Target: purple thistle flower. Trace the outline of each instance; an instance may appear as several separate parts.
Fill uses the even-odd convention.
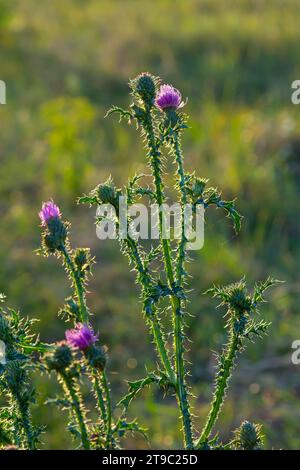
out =
[[[39,213],[39,216],[43,225],[46,225],[50,219],[56,218],[60,218],[61,217],[61,213],[59,208],[52,200],[47,202],[43,203],[41,210]]]
[[[81,350],[85,350],[86,349],[97,341],[98,337],[94,333],[93,329],[86,324],[78,323],[74,329],[67,330],[65,333],[66,340],[70,346],[77,348]]]
[[[159,109],[164,110],[168,108],[173,108],[177,109],[183,107],[185,103],[182,101],[182,97],[180,92],[177,89],[170,85],[162,85],[159,91],[155,101],[156,105]]]

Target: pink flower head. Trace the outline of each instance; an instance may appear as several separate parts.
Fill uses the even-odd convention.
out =
[[[173,108],[177,109],[183,107],[185,103],[182,101],[182,97],[180,92],[177,89],[170,85],[162,85],[159,91],[155,101],[156,105],[159,109],[164,110],[168,108]]]
[[[51,200],[52,201],[44,202],[43,204],[40,213],[39,211],[39,216],[43,225],[46,225],[50,219],[56,218],[60,218],[61,217],[61,213],[59,207]]]
[[[93,329],[86,324],[78,323],[74,329],[67,330],[65,333],[65,336],[68,344],[73,347],[77,348],[81,350],[85,350],[86,349],[97,341],[98,337],[94,333]]]

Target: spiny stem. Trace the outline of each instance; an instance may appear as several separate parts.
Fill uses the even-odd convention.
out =
[[[109,447],[110,443],[111,435],[112,417],[112,413],[111,402],[109,385],[107,380],[107,376],[106,375],[105,370],[103,370],[102,375],[102,381],[106,397],[106,401],[107,419],[107,444]]]
[[[20,434],[21,428],[19,424],[14,421],[13,425],[13,429],[14,443],[17,448],[21,447],[21,443]]]
[[[69,377],[67,373],[63,372],[60,372],[66,391],[70,398],[72,402],[72,408],[75,414],[78,424],[80,431],[82,444],[85,450],[90,450],[90,444],[87,431],[85,422],[81,406],[81,401],[77,394],[76,387],[75,387],[73,379]]]
[[[25,432],[29,450],[35,450],[36,448],[34,440],[32,437],[32,432],[30,419],[28,405],[24,410],[24,407],[20,406],[21,417],[22,421],[23,428]]]
[[[174,330],[175,364],[177,377],[178,399],[181,412],[183,425],[185,433],[185,444],[188,449],[193,449],[193,439],[191,419],[184,375],[185,375],[183,353],[184,353],[182,331],[182,315],[180,301],[181,300],[177,299],[178,306],[173,307],[173,313],[175,309],[175,314],[173,314]]]
[[[185,381],[184,360],[183,356],[184,352],[182,331],[183,331],[181,300],[177,298],[177,304],[178,304],[174,318],[174,340],[175,344],[176,366],[178,381],[179,392],[183,418],[186,427],[190,432],[190,438],[192,441],[191,425],[191,421]],[[185,177],[183,165],[183,159],[179,137],[177,132],[174,137],[174,150],[176,162],[178,167],[179,185],[181,196],[181,238],[179,243],[178,252],[176,263],[176,281],[178,286],[182,288],[183,272],[183,265],[185,258],[185,249],[186,241],[185,232],[184,209],[187,202],[187,198],[185,181]]]
[[[162,334],[161,327],[155,314],[155,312],[150,320],[153,334],[157,348],[161,361],[164,366],[167,373],[169,379],[173,385],[176,385],[176,378],[167,352]]]
[[[176,379],[166,347],[162,332],[162,327],[158,318],[155,312],[155,307],[151,317],[148,317],[151,327],[155,343],[159,356],[167,374],[170,381],[174,384],[176,383]],[[131,254],[131,258],[138,272],[141,277],[143,292],[146,293],[152,283],[151,277],[146,269],[139,253],[138,247],[135,240],[128,235],[126,239],[124,240],[127,244]]]
[[[93,386],[95,394],[101,415],[101,417],[105,425],[107,422],[107,416],[105,404],[105,401],[99,380],[98,374],[96,370],[94,369],[92,373],[93,381]]]
[[[206,442],[210,435],[217,418],[222,406],[229,380],[232,367],[233,367],[235,358],[238,351],[239,343],[240,340],[238,335],[232,331],[231,335],[225,354],[225,358],[224,362],[220,366],[223,370],[218,372],[222,374],[220,381],[216,383],[216,388],[213,400],[211,405],[209,414],[204,428],[199,439],[196,444],[196,447]]]
[[[180,190],[181,198],[181,238],[179,243],[178,252],[176,263],[176,280],[178,285],[182,288],[182,281],[184,264],[185,256],[185,249],[187,240],[185,234],[185,223],[184,216],[185,214],[184,209],[187,202],[187,196],[185,175],[184,171],[183,162],[183,158],[181,148],[180,136],[177,132],[174,137],[173,144],[173,149],[175,156],[175,160],[177,164],[178,174],[178,182]]]
[[[180,409],[183,426],[185,447],[189,449],[193,449],[193,442],[192,427],[186,388],[184,380],[183,340],[182,337],[182,316],[180,299],[173,295],[171,300],[173,313],[174,335],[175,361],[175,365],[177,380],[176,388],[178,401]],[[161,175],[160,162],[160,153],[157,147],[151,114],[151,110],[148,108],[147,116],[145,123],[146,136],[149,149],[149,154],[155,187],[157,204],[161,207],[165,200]],[[170,289],[174,288],[175,282],[172,263],[170,241],[163,236],[163,212],[159,211],[159,221],[160,235],[167,278]]]
[[[28,405],[24,402],[18,392],[15,396],[16,401],[20,418],[21,426],[25,435],[26,441],[26,447],[30,450],[34,450],[36,449],[34,441],[32,437],[32,430],[30,421]]]
[[[79,303],[81,318],[82,323],[88,323],[88,312],[86,304],[84,290],[80,279],[78,273],[70,256],[68,252],[66,247],[63,245],[61,248],[61,252],[62,252],[66,263],[70,271],[73,281],[76,294]]]
[[[149,150],[149,154],[150,162],[153,174],[156,196],[156,201],[160,208],[164,202],[165,198],[163,190],[163,184],[161,176],[160,162],[160,158],[161,154],[157,146],[155,136],[152,119],[151,112],[148,108],[145,121],[145,128],[148,146]],[[159,221],[160,235],[164,258],[164,262],[167,275],[171,288],[174,284],[173,268],[172,267],[170,242],[167,238],[163,237],[163,213],[161,209],[159,212]]]

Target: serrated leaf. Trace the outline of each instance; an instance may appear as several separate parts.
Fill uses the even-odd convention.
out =
[[[119,402],[116,406],[124,406],[125,409],[127,409],[130,403],[135,396],[147,386],[151,384],[152,383],[157,383],[159,379],[158,378],[155,374],[149,374],[146,378],[142,379],[132,382],[128,382],[129,389],[129,393],[124,396]]]

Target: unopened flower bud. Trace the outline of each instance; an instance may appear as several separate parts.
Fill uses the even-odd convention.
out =
[[[84,351],[85,356],[90,366],[91,366],[101,371],[103,371],[105,367],[107,360],[107,356],[105,348],[101,346],[92,345]]]
[[[157,78],[146,72],[141,74],[133,80],[130,83],[132,89],[134,94],[138,96],[144,103],[150,106],[154,104],[158,82]]]
[[[250,310],[251,306],[251,298],[247,295],[246,290],[243,286],[237,286],[236,288],[232,290],[230,300],[230,305],[236,312],[241,314]]]
[[[99,185],[98,188],[98,196],[100,201],[104,204],[110,204],[114,206],[116,208],[118,208],[119,204],[119,195],[118,191],[113,182],[111,178],[110,178],[104,183]]]
[[[56,346],[54,351],[49,353],[45,356],[45,360],[47,365],[50,371],[51,370],[62,371],[70,366],[72,362],[72,352],[69,346],[66,344],[62,342]]]
[[[241,425],[235,432],[235,443],[236,447],[246,450],[258,450],[262,443],[263,438],[261,430],[261,426],[257,424],[253,424],[248,421],[244,421]]]
[[[67,229],[64,223],[58,218],[53,218],[48,221],[47,225],[48,231],[44,235],[44,242],[47,248],[51,253],[58,249],[59,250],[64,245],[67,235]]]

